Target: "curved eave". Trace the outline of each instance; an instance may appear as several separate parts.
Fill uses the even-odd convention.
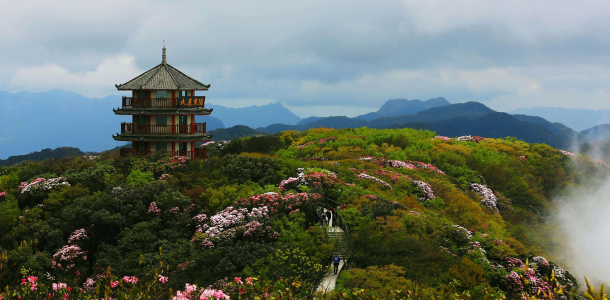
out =
[[[147,135],[125,134],[119,134],[117,135],[113,135],[114,140],[119,141],[126,141],[149,142],[197,142],[206,141],[212,139],[213,135],[205,134],[197,134],[175,135]]]
[[[208,109],[206,108],[166,108],[162,109],[158,108],[118,108],[113,110],[116,115],[209,115],[213,112],[213,108]]]
[[[207,85],[207,87],[203,88],[174,88],[170,89],[156,88],[140,88],[142,89],[127,87],[122,87],[122,85],[117,84],[114,86],[118,89],[116,90],[127,91],[136,91],[140,90],[147,91],[155,91],[159,90],[164,91],[208,91],[211,85]]]

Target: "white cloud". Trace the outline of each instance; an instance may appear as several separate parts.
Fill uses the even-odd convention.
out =
[[[564,0],[539,0],[535,1],[527,0],[500,1],[480,0],[447,1],[433,0],[421,1],[417,0],[405,0],[404,4],[418,32],[425,34],[439,34],[455,30],[477,27],[484,29],[489,29],[501,36],[508,34],[511,38],[526,42],[533,43],[550,38],[557,38],[566,39],[589,31],[593,28],[602,29],[607,32],[610,28],[607,22],[600,23],[610,14],[610,6],[607,1],[601,0],[576,1]]]
[[[19,68],[11,80],[8,86],[14,90],[25,90],[34,92],[45,91],[52,89],[64,89],[73,91],[89,97],[101,97],[117,93],[113,85],[127,82],[142,72],[135,67],[134,62],[134,58],[128,55],[118,55],[104,60],[95,70],[79,72],[74,73],[63,67],[52,63],[34,67]]]

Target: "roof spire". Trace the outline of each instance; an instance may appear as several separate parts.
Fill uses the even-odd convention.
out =
[[[167,63],[166,60],[166,52],[165,43],[165,39],[163,39],[162,57],[162,64],[166,64]]]

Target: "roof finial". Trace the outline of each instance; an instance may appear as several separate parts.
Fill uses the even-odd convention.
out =
[[[162,56],[162,64],[166,64],[167,63],[166,60],[166,52],[165,43],[165,39],[163,39],[163,43]]]

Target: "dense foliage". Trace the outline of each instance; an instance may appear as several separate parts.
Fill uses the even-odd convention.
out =
[[[554,300],[575,293],[578,281],[552,259],[551,250],[558,245],[547,238],[554,229],[546,220],[553,194],[585,183],[593,184],[607,175],[605,166],[584,156],[559,151],[545,144],[530,144],[514,139],[488,139],[466,136],[455,139],[437,136],[433,132],[408,129],[380,130],[363,128],[359,129],[313,129],[305,132],[289,131],[269,136],[243,138],[220,144],[208,144],[208,161],[191,161],[183,157],[119,157],[114,151],[98,157],[79,157],[30,162],[2,168],[0,179],[0,285],[10,287],[0,294],[11,299],[18,295],[34,299],[61,298],[65,294],[72,299],[133,298],[218,299],[228,297],[249,299],[265,295],[271,298],[301,298],[316,289],[337,246],[329,239],[317,213],[321,207],[336,207],[348,234],[349,257],[333,293],[317,296],[360,299],[385,298],[520,298],[525,295]]]

